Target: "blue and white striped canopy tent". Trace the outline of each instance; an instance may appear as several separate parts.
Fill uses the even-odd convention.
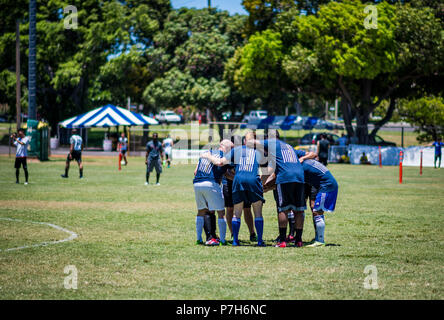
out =
[[[62,127],[69,128],[81,128],[102,127],[127,126],[155,125],[159,124],[157,120],[151,118],[144,115],[135,113],[125,109],[109,104],[108,105],[95,109],[86,113],[66,120],[59,123]]]

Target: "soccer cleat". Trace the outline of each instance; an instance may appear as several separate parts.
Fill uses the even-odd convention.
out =
[[[240,242],[237,242],[233,240],[232,245],[233,246],[240,246]]]
[[[149,182],[145,182],[146,187],[148,184],[149,186]]]
[[[280,236],[278,235],[276,239],[273,240],[273,242],[279,243],[280,241]]]
[[[60,176],[63,178],[68,178],[68,176],[63,174]]]
[[[198,245],[203,245],[203,241],[201,240],[197,240],[195,244]]]
[[[207,241],[206,241],[205,245],[210,246],[217,246],[219,245],[219,241],[217,239],[213,238],[211,239]]]
[[[279,242],[274,246],[276,247],[283,248],[287,247],[287,244],[284,240],[283,242]]]
[[[160,186],[160,185],[159,181],[157,184],[156,182],[156,186]]]
[[[79,176],[79,179],[83,179],[83,176]]]
[[[288,235],[286,239],[286,242],[290,243],[294,243],[295,241],[295,237],[291,235]]]
[[[16,181],[16,184],[19,184],[19,181]]]
[[[227,241],[223,241],[225,242],[220,242],[220,245],[223,246],[227,246],[228,245]]]
[[[325,246],[325,243],[317,241],[315,241],[315,242],[311,244],[306,246],[307,247],[320,247]]]
[[[296,247],[303,247],[303,242],[301,241],[297,242],[295,244]]]
[[[251,233],[253,234],[250,234],[250,241],[254,242],[257,241],[257,237],[255,233]]]
[[[257,247],[266,247],[266,245],[264,241],[261,241],[257,243]]]
[[[25,182],[24,185],[28,185],[28,182]]]

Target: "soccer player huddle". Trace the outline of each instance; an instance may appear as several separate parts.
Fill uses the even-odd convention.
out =
[[[297,247],[303,247],[302,237],[307,198],[309,199],[315,230],[315,238],[307,247],[317,247],[325,245],[324,236],[325,229],[324,212],[334,212],[338,190],[338,185],[334,177],[324,165],[317,161],[317,153],[296,150],[288,144],[280,140],[278,131],[270,130],[267,137],[259,141],[253,131],[246,132],[244,139],[236,136],[221,141],[218,150],[211,149],[201,155],[195,170],[193,182],[197,207],[196,228],[197,244],[216,245],[227,245],[226,235],[227,224],[231,232],[233,246],[240,246],[239,234],[242,212],[252,208],[254,213],[254,229],[250,226],[250,241],[257,241],[257,246],[262,247],[266,246],[263,236],[264,222],[262,211],[265,202],[264,193],[273,190],[278,219],[279,233],[275,247],[287,247],[291,242]],[[216,212],[218,216],[219,238],[216,234]],[[206,241],[202,239],[202,231],[205,231]],[[290,231],[287,236],[287,229],[289,224]]]

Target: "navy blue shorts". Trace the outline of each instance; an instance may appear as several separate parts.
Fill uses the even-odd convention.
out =
[[[244,202],[244,209],[246,203],[249,205],[258,201],[263,201],[261,202],[265,203],[265,200],[262,193],[255,192],[247,190],[243,190],[241,191],[233,192],[232,194],[233,204],[235,205],[239,203]]]
[[[234,207],[233,200],[232,188],[233,182],[232,180],[227,179],[227,184],[223,184],[223,191],[224,201],[225,207],[230,208]],[[244,209],[252,208],[251,207],[251,203],[244,201]]]
[[[305,194],[305,185],[302,183],[297,183],[293,182],[295,183],[291,183],[277,184],[276,188],[278,199],[278,211],[281,212],[292,210],[297,212],[300,211],[305,211],[306,207]]]
[[[333,212],[335,209],[336,202],[338,193],[338,189],[333,191],[327,192],[318,192],[316,196],[315,204],[313,210],[316,211],[321,212],[319,211],[326,212]]]
[[[69,162],[73,160],[77,161],[78,163],[82,162],[81,153],[81,151],[73,150],[72,153],[68,154],[67,159],[68,163]]]
[[[160,158],[156,159],[154,159],[148,160],[147,168],[147,172],[151,173],[154,169],[154,168],[156,169],[156,173],[162,173],[162,163]]]
[[[14,166],[16,169],[20,169],[21,166],[23,166],[23,169],[27,169],[27,157],[16,157]]]

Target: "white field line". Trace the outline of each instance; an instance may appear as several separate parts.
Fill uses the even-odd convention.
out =
[[[26,221],[18,219],[8,218],[4,218],[0,217],[0,220],[18,222],[23,222],[37,224],[46,225],[51,227],[55,229],[69,234],[70,236],[67,238],[61,240],[44,242],[32,245],[28,245],[12,248],[4,249],[0,249],[0,253],[2,251],[12,251],[30,248],[35,247],[39,247],[44,246],[61,243],[65,242],[70,241],[78,237],[79,236],[75,233],[71,231],[56,225],[50,223],[42,222]]]

